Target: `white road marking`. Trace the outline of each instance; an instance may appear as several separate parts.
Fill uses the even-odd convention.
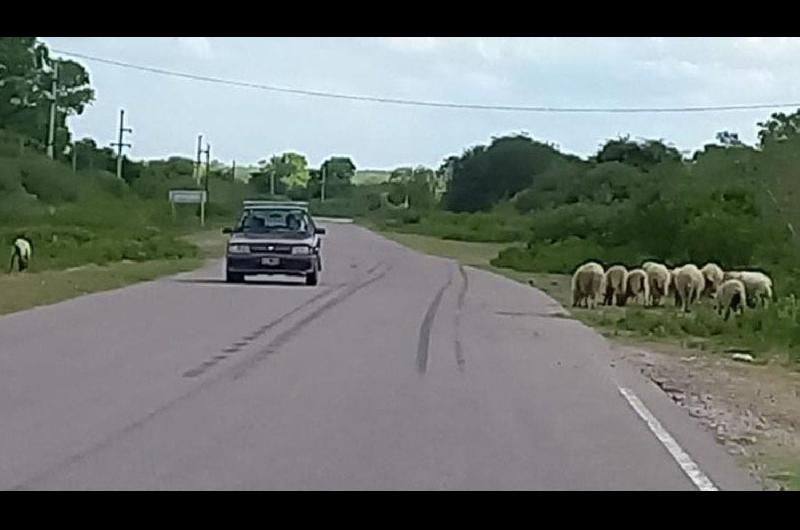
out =
[[[619,387],[619,391],[637,413],[647,424],[650,429],[661,443],[664,445],[683,471],[699,490],[704,491],[718,491],[718,489],[708,477],[701,471],[699,467],[666,430],[649,410],[645,406],[633,392],[627,388]]]

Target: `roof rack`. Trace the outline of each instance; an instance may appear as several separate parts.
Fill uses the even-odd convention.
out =
[[[279,201],[257,200],[243,200],[243,206],[245,209],[259,207],[298,207],[304,209],[308,209],[308,202],[302,201]]]

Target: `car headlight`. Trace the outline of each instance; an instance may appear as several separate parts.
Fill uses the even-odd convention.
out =
[[[232,244],[227,247],[230,254],[244,254],[250,252],[249,246],[242,244]]]
[[[292,254],[295,255],[306,255],[310,254],[310,247],[306,246],[294,246],[292,249]]]

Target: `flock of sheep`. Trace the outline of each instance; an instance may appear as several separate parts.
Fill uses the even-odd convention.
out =
[[[662,298],[673,295],[676,307],[680,306],[682,311],[688,312],[692,304],[705,295],[715,298],[715,310],[727,320],[732,312],[741,314],[746,304],[753,308],[760,303],[764,308],[774,296],[772,279],[763,272],[751,271],[723,271],[717,264],[709,263],[700,268],[690,263],[670,270],[666,265],[654,262],[646,262],[641,267],[630,270],[621,265],[614,265],[605,270],[599,263],[589,262],[578,267],[572,278],[572,289],[573,307],[595,308],[601,296],[603,305],[624,306],[631,297],[645,306],[660,306]]]

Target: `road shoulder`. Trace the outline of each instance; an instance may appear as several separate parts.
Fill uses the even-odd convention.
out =
[[[208,230],[187,235],[183,238],[199,248],[199,256],[191,258],[155,260],[142,262],[124,261],[111,263],[107,265],[88,264],[61,270],[49,270],[33,273],[15,273],[0,276],[0,316],[41,306],[53,304],[88,294],[116,289],[130,285],[200,268],[221,254],[223,248],[222,239],[218,230]]]
[[[691,348],[683,344],[673,344],[620,336],[585,322],[606,337],[617,356],[645,385],[652,384],[696,423],[702,425],[733,458],[767,490],[800,490],[800,373],[788,370],[784,366],[743,364],[718,353]],[[567,297],[568,281],[561,275],[533,274],[490,266],[489,261],[504,244],[458,242],[411,234],[379,232],[383,236],[421,252],[451,258],[464,265],[470,265],[508,278],[527,285],[532,278],[535,286],[563,305]]]

